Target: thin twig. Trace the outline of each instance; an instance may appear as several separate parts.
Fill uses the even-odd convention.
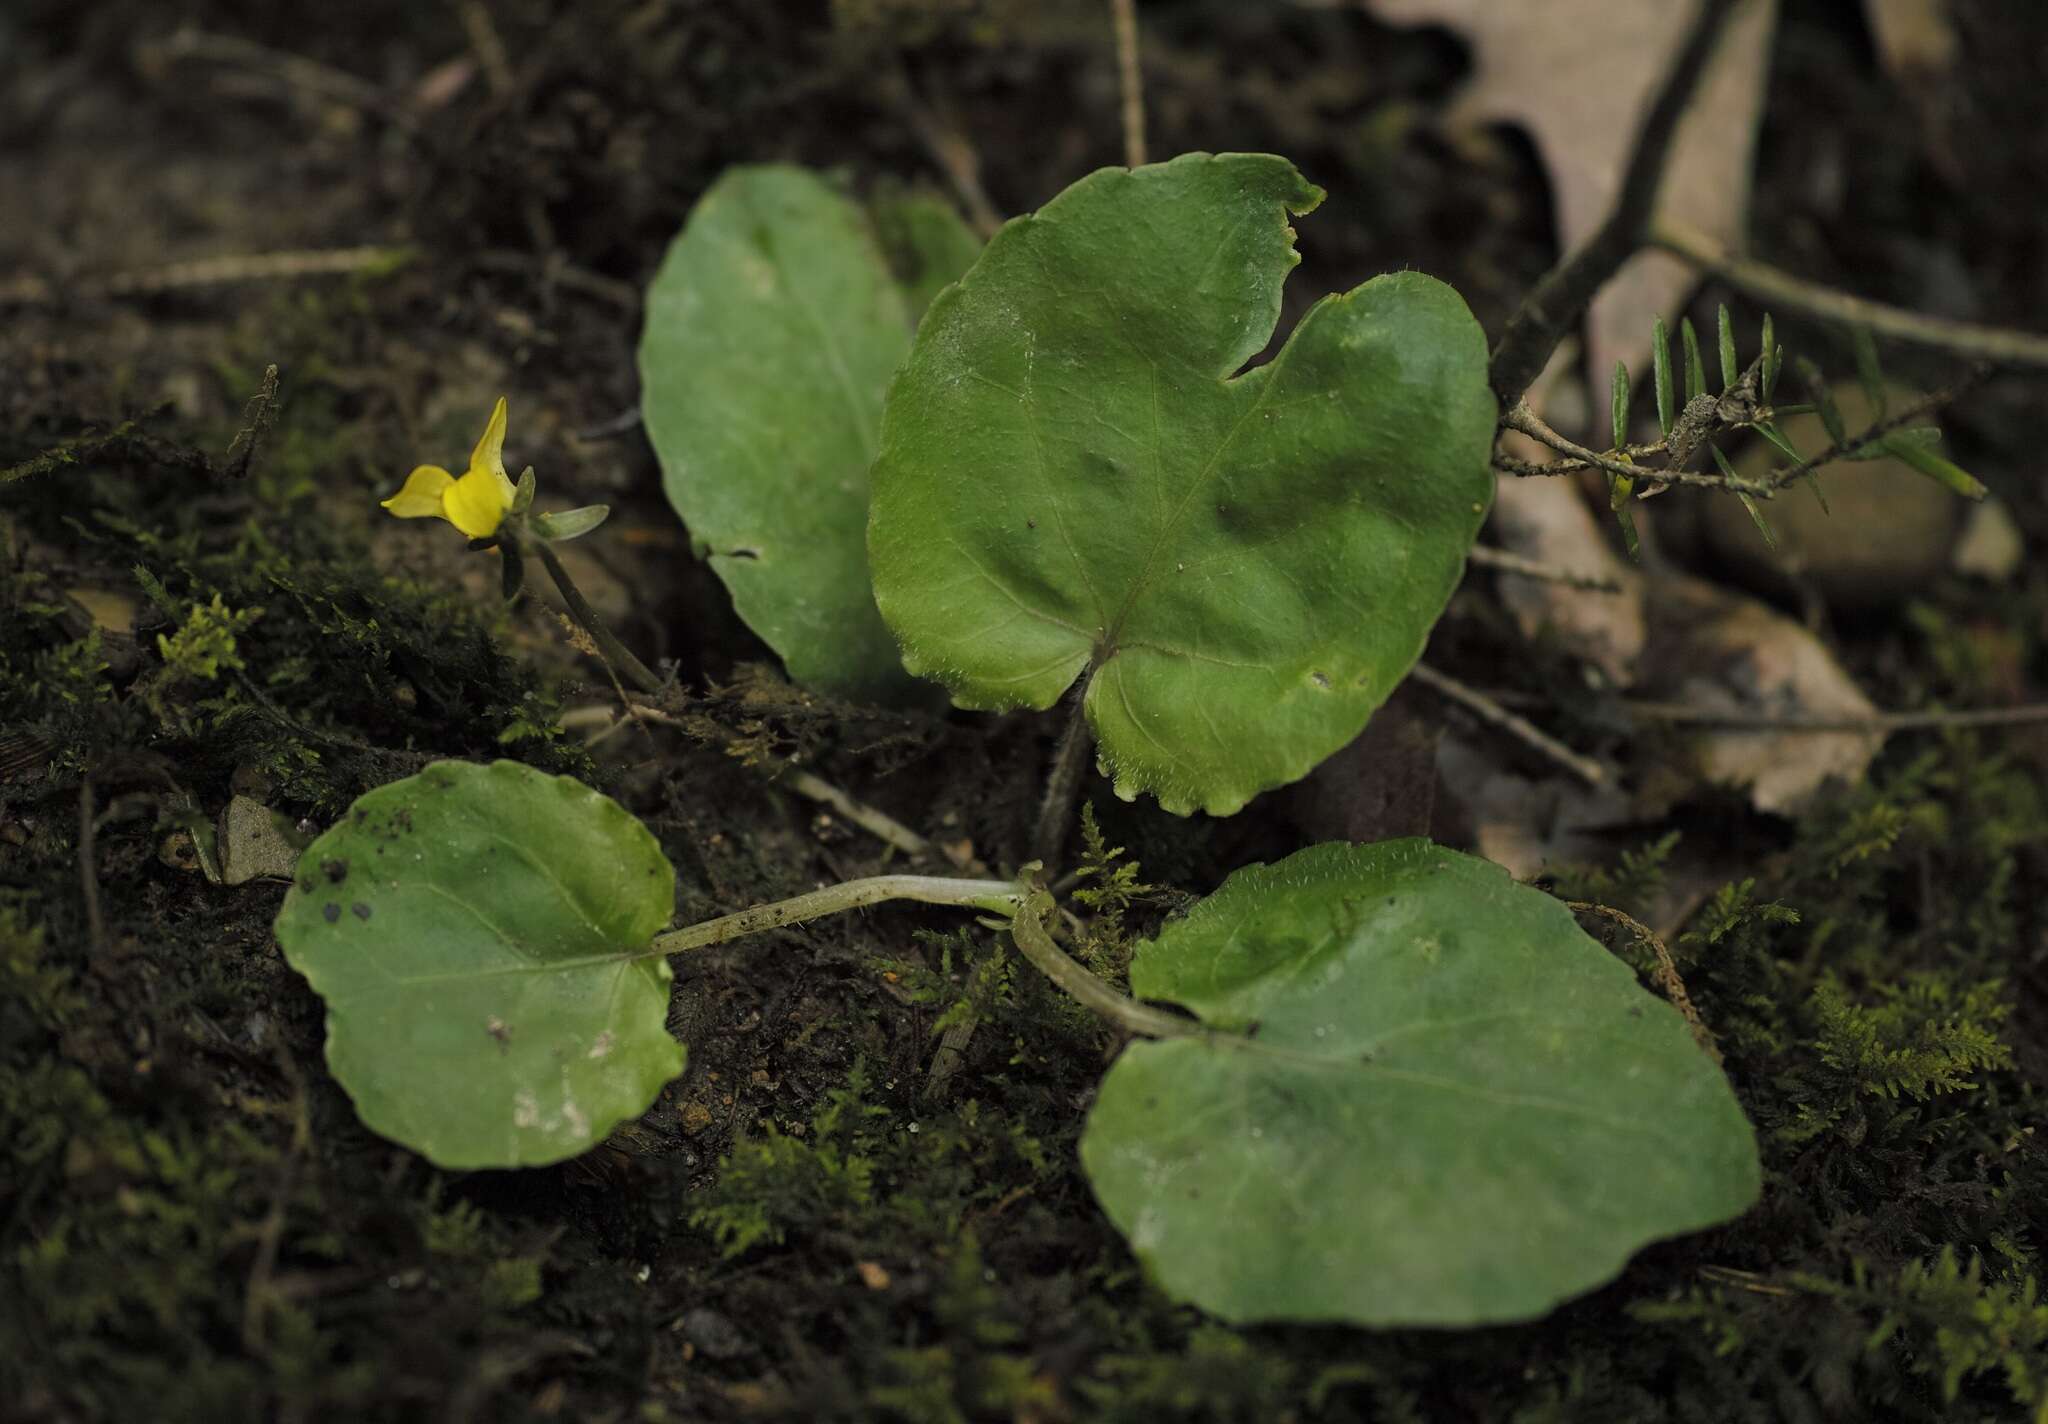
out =
[[[1614,907],[1588,901],[1566,901],[1566,907],[1576,913],[1591,913],[1619,924],[1650,949],[1657,962],[1650,979],[1686,1021],[1699,1047],[1718,1065],[1723,1059],[1712,1034],[1697,1011],[1670,952],[1658,935],[1633,917]]]
[[[1002,216],[981,183],[979,154],[963,134],[922,99],[906,73],[899,67],[886,77],[897,103],[923,147],[945,176],[965,210],[969,222],[985,240],[1004,224]]]
[[[1501,418],[1502,427],[1517,431],[1581,463],[1575,466],[1569,461],[1538,465],[1501,455],[1493,457],[1496,467],[1517,475],[1546,475],[1568,473],[1570,469],[1588,466],[1646,485],[1679,484],[1732,490],[1762,497],[1771,497],[1778,487],[1772,482],[1653,466],[1640,466],[1577,444],[1550,427],[1526,405],[1517,403]]]
[[[1505,550],[1483,545],[1474,545],[1468,552],[1468,560],[1471,564],[1503,574],[1603,593],[1619,593],[1623,590],[1620,581],[1612,575],[1575,571],[1529,559]]]
[[[1591,239],[1544,275],[1506,324],[1489,360],[1489,380],[1503,410],[1515,407],[1547,363],[1552,352],[1601,286],[1640,248],[1648,233],[1673,137],[1736,0],[1701,0],[1696,16],[1641,126],[1611,213]]]
[[[61,285],[31,274],[20,274],[0,282],[0,305],[50,306],[68,293],[88,297],[143,297],[204,287],[363,274],[388,275],[418,258],[418,249],[405,246],[364,246],[339,249],[312,249],[194,259]]]
[[[922,856],[932,848],[927,839],[878,809],[857,801],[842,790],[812,773],[794,765],[786,765],[775,780],[800,796],[829,807],[854,825],[912,857]]]
[[[1954,321],[1876,302],[1811,282],[1764,263],[1730,253],[1705,234],[1682,223],[1667,219],[1658,221],[1648,236],[1651,243],[1713,274],[1752,298],[1820,318],[1866,328],[1877,335],[1992,362],[2048,368],[2048,336],[2018,330]]]
[[[420,126],[415,117],[389,98],[378,87],[347,72],[288,51],[279,50],[236,36],[185,28],[147,49],[144,60],[154,62],[188,59],[246,69],[274,80],[284,96],[317,95],[372,114],[410,136],[418,136]]]
[[[1836,443],[1797,464],[1771,473],[1770,482],[1774,489],[1780,489],[1818,469],[1891,433],[1915,423],[1933,411],[1948,405],[1988,379],[1997,368],[1993,363],[1985,362],[1974,366],[1961,377],[1940,390],[1914,401],[1876,422],[1855,436]]]
[[[931,841],[880,810],[859,801],[822,778],[787,761],[774,761],[766,768],[772,780],[803,797],[831,808],[852,824],[910,856],[919,857],[931,851]],[[697,729],[680,718],[649,705],[630,704],[633,713],[655,723],[693,732]]]
[[[1127,166],[1137,168],[1147,163],[1146,119],[1142,87],[1142,76],[1135,0],[1110,0],[1118,63],[1122,120]]]
[[[1490,725],[1514,737],[1592,786],[1604,785],[1610,778],[1607,769],[1598,762],[1575,752],[1524,718],[1506,709],[1484,694],[1422,663],[1417,663],[1409,672],[1412,678],[1465,708]]]
[[[2001,708],[1874,713],[1858,716],[1779,714],[1700,708],[1677,703],[1624,699],[1615,704],[1630,717],[1642,721],[1743,730],[1798,733],[1881,733],[2027,725],[2048,722],[2048,702]]]

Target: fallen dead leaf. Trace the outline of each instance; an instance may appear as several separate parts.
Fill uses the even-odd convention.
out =
[[[260,802],[244,795],[233,796],[219,820],[218,834],[223,882],[236,886],[258,878],[290,880],[301,851],[285,833],[280,817]]]
[[[1790,717],[1869,717],[1877,710],[1813,633],[1760,602],[1686,576],[1655,578],[1647,592],[1652,631],[1639,685],[1650,698],[1702,710]],[[1756,810],[1795,815],[1829,782],[1855,783],[1884,743],[1882,733],[1719,729],[1680,727],[1638,789],[1637,812],[1658,816],[1700,783],[1744,789]]]
[[[1612,549],[1601,526],[1570,478],[1500,477],[1492,519],[1496,539],[1507,550],[1547,565],[1611,578],[1620,585],[1620,593],[1599,592],[1510,574],[1497,575],[1499,595],[1525,636],[1549,633],[1567,651],[1597,668],[1611,686],[1632,685],[1647,635],[1641,571]],[[1548,452],[1512,432],[1506,439],[1508,451],[1520,458],[1541,461]]]
[[[1614,857],[1618,843],[1611,831],[1634,820],[1630,796],[1613,784],[1593,788],[1562,774],[1536,779],[1505,768],[1494,749],[1451,734],[1443,737],[1437,761],[1447,805],[1447,818],[1480,855],[1525,880],[1565,865],[1606,863]]]
[[[1542,4],[1492,0],[1358,0],[1365,8],[1390,24],[1442,24],[1461,34],[1473,49],[1473,74],[1447,119],[1452,126],[1507,122],[1527,129],[1552,180],[1560,249],[1568,251],[1582,244],[1608,215],[1643,115],[1681,42],[1691,8],[1639,0],[1545,0]],[[1675,137],[1659,201],[1659,213],[1698,228],[1732,250],[1742,246],[1758,124],[1761,114],[1777,0],[1741,0]],[[1671,316],[1698,280],[1691,268],[1664,253],[1646,253],[1633,258],[1598,295],[1587,317],[1587,354],[1596,390],[1602,390],[1617,359],[1644,366],[1653,315]]]
[[[1952,71],[1959,55],[1959,42],[1948,13],[1947,0],[1864,0],[1864,11],[1881,64],[1894,79],[1909,85],[1943,81]]]

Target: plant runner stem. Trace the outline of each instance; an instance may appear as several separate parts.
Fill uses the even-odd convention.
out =
[[[755,933],[894,900],[908,900],[982,910],[1007,917],[1016,914],[1025,901],[1025,893],[1016,882],[910,875],[886,875],[855,880],[658,935],[652,942],[651,953],[667,955],[704,948]]]
[[[1032,843],[1031,855],[1055,872],[1069,832],[1093,741],[1085,710],[1086,688],[1096,665],[1091,663],[1087,673],[1077,681],[1075,691],[1071,694],[1069,719],[1056,750]]]
[[[1055,908],[1051,895],[1042,889],[1032,889],[1011,922],[1011,934],[1020,952],[1053,983],[1082,1005],[1134,1034],[1156,1038],[1191,1036],[1203,1031],[1195,1021],[1141,1003],[1119,992],[1058,948],[1046,927],[1046,918]]]
[[[538,555],[562,595],[572,617],[592,638],[608,662],[644,692],[655,695],[663,689],[663,682],[617,639],[585,599],[546,539],[533,538],[519,541]]]

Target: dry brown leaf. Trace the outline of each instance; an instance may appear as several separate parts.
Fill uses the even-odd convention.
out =
[[[1450,116],[1451,124],[1512,123],[1527,129],[1552,180],[1561,248],[1568,251],[1582,244],[1608,215],[1643,114],[1680,45],[1691,7],[1638,0],[1359,0],[1364,7],[1388,23],[1446,25],[1464,36],[1473,49],[1473,75]],[[1757,128],[1762,106],[1777,0],[1742,0],[1677,132],[1660,196],[1659,212],[1698,228],[1731,250],[1743,244]],[[1653,315],[1672,315],[1698,279],[1688,266],[1660,252],[1632,258],[1597,297],[1587,319],[1587,355],[1598,391],[1619,359],[1635,370],[1644,365]]]
[[[1799,624],[1759,602],[1693,578],[1676,576],[1654,579],[1648,592],[1652,635],[1643,667],[1643,689],[1654,699],[1700,710],[1797,718],[1868,718],[1877,710],[1819,640]],[[1683,756],[1659,755],[1639,793],[1637,809],[1658,815],[1700,783],[1744,789],[1758,811],[1794,815],[1830,780],[1852,784],[1860,779],[1885,740],[1881,733],[1682,728],[1676,742]]]
[[[1945,79],[1953,69],[1959,53],[1959,42],[1948,13],[1947,0],[1864,0],[1864,10],[1879,58],[1887,72],[1903,83],[1914,84]]]
[[[1500,597],[1526,637],[1547,632],[1571,653],[1598,668],[1612,686],[1631,686],[1646,637],[1642,572],[1614,552],[1571,478],[1509,477],[1499,478],[1492,521],[1496,539],[1511,552],[1559,568],[1611,577],[1621,585],[1620,593],[1603,593],[1503,573],[1497,580]],[[1519,458],[1538,460],[1549,453],[1518,435],[1509,434],[1507,449]]]
[[[300,847],[293,844],[278,823],[278,816],[260,802],[244,795],[235,795],[219,819],[217,841],[220,851],[224,883],[236,886],[258,878],[290,880],[299,858]]]
[[[1445,821],[1482,856],[1508,869],[1519,880],[1570,865],[1611,862],[1618,843],[1612,832],[1633,822],[1634,807],[1628,794],[1612,784],[1591,788],[1566,775],[1532,778],[1505,767],[1497,749],[1450,734],[1443,738],[1436,762],[1446,800]]]

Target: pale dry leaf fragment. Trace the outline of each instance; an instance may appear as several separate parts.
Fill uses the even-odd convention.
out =
[[[236,886],[258,878],[290,880],[301,850],[285,833],[279,816],[258,800],[242,795],[233,796],[220,818],[218,832],[224,883]]]
[[[1366,9],[1391,24],[1443,24],[1464,37],[1473,50],[1473,73],[1448,119],[1453,126],[1505,122],[1527,129],[1552,180],[1560,249],[1568,252],[1583,243],[1609,214],[1642,118],[1683,38],[1692,6],[1628,0],[1359,0]],[[1730,250],[1743,245],[1757,126],[1762,110],[1777,0],[1743,0],[1729,22],[1690,109],[1676,133],[1660,196],[1658,215],[1697,226]],[[1662,253],[1645,253],[1628,262],[1595,300],[1588,316],[1587,357],[1602,386],[1618,359],[1636,369],[1644,362],[1653,315],[1672,315],[1698,279],[1689,267]]]
[[[1789,719],[1868,718],[1877,710],[1817,637],[1805,628],[1762,603],[1692,578],[1676,575],[1651,581],[1651,640],[1641,686],[1652,698],[1700,710]],[[1692,789],[1684,782],[1744,789],[1756,810],[1794,815],[1831,781],[1854,785],[1863,775],[1885,740],[1880,732],[1687,727],[1679,730],[1674,743],[1683,749],[1682,759],[1660,758],[1640,788],[1639,810],[1658,815]]]
[[[1944,0],[1864,0],[1863,8],[1881,64],[1893,78],[1908,85],[1940,80],[1948,76],[1955,66],[1960,45]]]
[[[1646,637],[1642,573],[1613,550],[1571,478],[1502,477],[1499,481],[1492,519],[1496,538],[1505,549],[1544,564],[1610,578],[1620,585],[1620,593],[1599,592],[1505,573],[1496,578],[1500,597],[1526,637],[1549,636],[1600,671],[1611,686],[1631,686]],[[1510,432],[1503,446],[1519,458],[1542,460],[1550,453]]]
[[[1957,573],[2000,584],[2010,582],[2025,558],[2024,535],[2008,508],[1993,496],[1969,507],[1952,554],[1952,567]]]
[[[1442,739],[1436,763],[1447,803],[1447,820],[1467,834],[1476,853],[1508,870],[1519,881],[1568,865],[1604,863],[1612,859],[1617,842],[1614,832],[1634,821],[1634,807],[1628,794],[1613,784],[1590,787],[1567,775],[1529,777],[1502,765],[1496,749],[1450,734]]]

